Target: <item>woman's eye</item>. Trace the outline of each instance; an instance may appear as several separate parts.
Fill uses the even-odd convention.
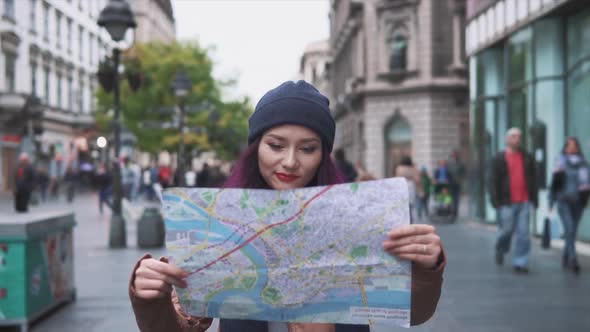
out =
[[[315,147],[304,147],[301,149],[304,153],[309,154],[310,154],[316,151],[317,148]]]
[[[278,144],[268,143],[268,146],[273,150],[277,151],[283,148],[282,147],[282,146]]]

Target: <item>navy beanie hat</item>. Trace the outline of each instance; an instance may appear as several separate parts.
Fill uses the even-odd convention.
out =
[[[256,106],[254,112],[249,119],[249,125],[248,144],[250,144],[263,134],[267,130],[277,125],[290,124],[294,124],[304,126],[314,131],[319,134],[331,153],[333,147],[335,134],[335,123],[332,115],[329,109],[329,101],[327,97],[323,95],[312,85],[302,80],[296,82],[288,81],[269,91],[262,97]]]

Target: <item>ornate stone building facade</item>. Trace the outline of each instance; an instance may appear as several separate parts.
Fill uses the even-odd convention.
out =
[[[330,15],[330,46],[331,60],[329,73],[332,108],[337,124],[336,148],[343,148],[351,162],[360,161],[370,172],[379,177],[392,176],[393,170],[403,156],[411,156],[416,165],[424,165],[431,169],[438,159],[447,158],[451,151],[457,149],[466,158],[468,149],[468,93],[467,68],[464,59],[464,38],[465,0],[332,0]]]
[[[134,31],[134,42],[141,43],[156,41],[163,42],[172,42],[176,40],[176,33],[175,22],[171,0],[131,0],[129,2],[133,11],[137,23],[137,27]]]
[[[93,91],[97,84],[95,75],[99,61],[107,54],[111,41],[106,30],[99,28],[96,22],[101,9],[106,5],[107,0],[2,0],[0,7],[0,191],[12,192],[14,184],[14,168],[19,151],[29,152],[37,161],[55,157],[60,159],[59,171],[63,172],[67,163],[74,163],[88,157],[87,130],[94,122],[91,115],[94,105]]]
[[[329,40],[323,40],[310,43],[306,46],[300,62],[300,78],[312,84],[321,92],[330,98],[330,87],[329,74],[330,55]]]

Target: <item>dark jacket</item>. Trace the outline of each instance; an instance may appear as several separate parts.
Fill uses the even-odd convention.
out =
[[[351,163],[346,160],[342,159],[341,160],[337,159],[335,161],[336,165],[340,172],[344,175],[346,182],[354,182],[356,179],[358,175],[354,167]]]
[[[510,187],[508,169],[507,163],[505,157],[505,151],[501,151],[492,159],[490,182],[489,186],[492,205],[496,208],[503,206],[512,204],[510,192]],[[536,207],[538,206],[538,193],[536,179],[535,162],[532,156],[525,151],[520,150],[523,156],[523,166],[529,201],[531,203]]]
[[[17,168],[15,175],[15,180],[16,190],[21,191],[32,191],[34,187],[35,183],[35,177],[33,169],[30,165],[26,165],[20,164]]]
[[[129,295],[139,329],[143,332],[205,332],[212,323],[212,318],[198,317],[191,316],[184,313],[180,307],[178,297],[174,294],[158,299],[148,300],[137,297],[134,285],[135,270],[139,267],[141,260],[152,257],[146,254],[135,264],[129,285]],[[440,254],[438,266],[434,269],[425,269],[412,265],[412,272],[411,314],[410,325],[419,325],[431,318],[436,309],[441,293],[443,278],[443,273],[446,263],[444,251]],[[227,320],[221,318],[219,332],[268,332],[267,322],[259,321]],[[363,325],[346,325],[336,324],[335,332],[368,332],[370,327]],[[167,261],[164,257],[161,261]]]

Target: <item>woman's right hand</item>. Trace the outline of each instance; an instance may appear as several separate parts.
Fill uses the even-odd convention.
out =
[[[148,258],[141,261],[139,266],[135,272],[135,277],[134,286],[137,297],[144,299],[155,299],[164,297],[172,293],[172,285],[182,288],[186,288],[187,284],[184,279],[188,277],[189,273],[167,262],[158,260],[152,258]]]

